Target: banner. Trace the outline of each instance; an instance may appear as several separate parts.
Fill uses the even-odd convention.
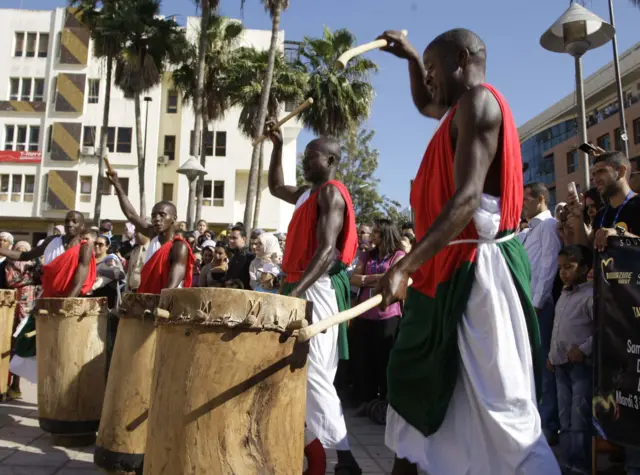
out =
[[[42,152],[36,151],[0,151],[0,163],[40,163],[42,160]]]
[[[610,238],[607,249],[596,256],[595,269],[595,300],[596,338],[594,361],[596,366],[596,378],[593,403],[593,413],[594,425],[603,438],[622,445],[640,447],[640,353],[640,239]]]

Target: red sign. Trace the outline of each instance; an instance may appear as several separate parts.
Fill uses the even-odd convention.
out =
[[[0,163],[40,163],[42,160],[42,152],[38,151],[0,151]]]

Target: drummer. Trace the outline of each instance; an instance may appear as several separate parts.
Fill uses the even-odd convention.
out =
[[[283,138],[279,130],[272,130],[273,123],[269,123],[265,135],[269,136],[274,144],[268,178],[270,191],[274,196],[297,206],[288,229],[289,244],[285,249],[282,268],[288,278],[282,293],[313,302],[313,323],[325,319],[349,306],[350,286],[345,267],[355,259],[358,239],[353,206],[349,193],[343,184],[335,180],[336,170],[341,157],[341,147],[334,139],[322,138],[314,140],[307,145],[303,159],[304,177],[312,186],[285,186],[282,165]],[[335,468],[336,475],[353,475],[362,473],[350,449],[340,401],[333,383],[337,370],[339,349],[349,353],[346,344],[341,348],[338,327],[334,327],[311,339],[308,363],[308,375],[306,421],[307,427],[320,441],[325,449],[337,450],[338,463]]]
[[[182,287],[187,288],[191,287],[194,263],[195,259],[190,247],[182,237],[176,234],[177,211],[175,205],[168,201],[161,201],[154,206],[151,213],[152,223],[148,222],[137,214],[121,184],[116,171],[108,171],[107,176],[113,185],[118,197],[121,208],[128,220],[135,225],[136,231],[148,236],[151,240],[148,246],[140,276],[140,284],[137,293],[160,294],[162,289],[169,289]]]
[[[85,295],[91,291],[96,279],[96,265],[92,245],[85,237],[87,228],[84,216],[80,211],[69,211],[65,218],[65,234],[61,236],[54,235],[48,237],[38,246],[27,252],[19,252],[6,249],[0,249],[0,255],[16,261],[29,261],[44,257],[42,280],[43,293],[42,298],[71,298]]]

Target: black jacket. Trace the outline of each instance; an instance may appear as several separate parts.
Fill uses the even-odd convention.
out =
[[[250,284],[249,269],[251,263],[256,256],[249,251],[247,247],[234,251],[234,254],[229,261],[225,281],[236,280],[240,280],[243,284],[244,289],[251,290]]]

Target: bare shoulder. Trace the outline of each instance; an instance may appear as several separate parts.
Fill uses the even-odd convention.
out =
[[[501,126],[502,122],[502,113],[500,105],[494,94],[485,87],[481,86],[476,86],[465,93],[460,99],[458,108],[456,112],[456,121],[459,127],[465,124],[472,125],[478,128],[487,129],[495,128]]]
[[[318,199],[318,203],[321,209],[338,209],[342,210],[345,206],[345,201],[339,189],[335,185],[329,184],[319,190]]]
[[[183,240],[178,239],[173,241],[172,248],[172,252],[176,252],[182,255],[182,254],[186,255],[188,250],[188,244]]]

